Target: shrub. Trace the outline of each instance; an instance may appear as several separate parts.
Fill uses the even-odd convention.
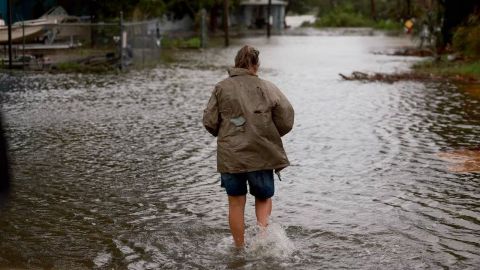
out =
[[[386,19],[388,20],[381,20],[375,23],[375,24],[373,27],[376,29],[393,31],[397,30],[401,30],[403,29],[403,25],[401,23],[390,20]]]
[[[172,38],[164,37],[162,40],[162,47],[167,48],[200,48],[201,46],[201,42],[200,38],[196,37],[186,39],[180,38]]]
[[[304,21],[302,22],[300,27],[311,27],[314,25],[309,21]]]
[[[471,16],[468,23],[464,26],[458,27],[453,36],[453,40],[452,44],[454,49],[468,56],[475,57],[480,57],[480,16]]]
[[[320,27],[366,27],[371,26],[374,24],[372,20],[364,16],[360,13],[354,11],[354,9],[350,6],[340,6],[331,11],[326,14],[320,16],[315,23],[315,26]]]

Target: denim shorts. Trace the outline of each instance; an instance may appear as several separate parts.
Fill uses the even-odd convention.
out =
[[[221,173],[221,187],[224,187],[226,191],[229,196],[239,196],[247,194],[247,181],[249,187],[250,193],[254,196],[259,199],[266,199],[271,198],[274,194],[274,183],[273,170],[263,170],[259,171],[250,172],[242,173]]]

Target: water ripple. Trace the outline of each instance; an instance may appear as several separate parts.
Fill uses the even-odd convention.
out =
[[[346,82],[338,79],[338,73],[359,70],[392,72],[405,69],[416,59],[369,54],[373,50],[404,45],[405,39],[389,37],[285,36],[270,39],[254,38],[234,40],[234,44],[249,43],[259,47],[262,57],[261,76],[274,81],[291,100],[296,110],[295,129],[283,139],[292,164],[283,174],[284,181],[276,183],[273,218],[277,226],[275,243],[283,243],[275,254],[253,249],[249,254],[239,254],[232,251],[227,220],[227,201],[215,170],[215,141],[201,126],[202,111],[216,82],[226,76],[225,70],[231,63],[237,47],[177,52],[178,63],[163,65],[151,70],[141,70],[122,75],[72,75],[50,74],[0,75],[0,96],[6,120],[15,177],[11,201],[3,211],[0,220],[0,267],[17,268],[44,268],[219,269],[230,268],[253,269],[428,269],[433,268],[474,269],[480,261],[479,173],[451,171],[443,153],[456,153],[478,147],[480,134],[479,99],[468,91],[449,84],[402,82],[393,84]],[[251,241],[255,241],[253,200],[249,197],[246,216]]]

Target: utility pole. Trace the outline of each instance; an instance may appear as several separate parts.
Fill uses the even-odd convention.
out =
[[[371,0],[371,15],[374,21],[378,20],[377,19],[376,10],[375,0]]]
[[[120,42],[119,47],[120,51],[119,52],[120,65],[120,70],[123,71],[124,69],[124,43],[126,43],[126,41],[124,35],[123,15],[123,11],[121,11],[120,14]]]
[[[224,0],[224,4],[223,21],[224,26],[225,42],[225,46],[228,47],[229,45],[229,2],[228,0]]]
[[[201,9],[201,48],[206,48],[207,38],[207,33],[206,16],[206,11],[203,7],[203,9]]]
[[[22,68],[25,69],[25,23],[23,19],[22,22]]]
[[[8,64],[9,69],[12,69],[13,68],[12,61],[12,5],[11,0],[7,0],[7,10],[8,16],[7,20],[8,26],[8,48],[9,66]]]
[[[407,0],[407,15],[409,19],[412,17],[411,8],[411,0]]]
[[[97,13],[96,8],[99,6],[96,4],[96,0],[90,0],[90,33],[91,45],[90,43],[91,48],[94,48],[95,46],[95,38],[96,40],[95,33],[96,29],[94,25],[94,24],[97,20],[97,16],[98,12]]]
[[[270,0],[268,1],[267,14],[267,38],[270,38],[271,34],[271,28],[270,21],[271,13],[271,9],[272,1]]]

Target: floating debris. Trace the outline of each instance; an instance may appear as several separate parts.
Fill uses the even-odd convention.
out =
[[[451,82],[449,81],[464,83],[476,83],[479,81],[473,77],[456,75],[457,76],[441,76],[433,74],[413,72],[397,73],[390,74],[384,73],[366,73],[357,71],[353,71],[351,75],[346,75],[339,73],[340,77],[345,80],[370,81],[375,81],[388,83],[392,83],[400,81],[420,81]]]
[[[373,52],[373,54],[379,55],[400,56],[405,56],[424,57],[435,56],[435,51],[432,50],[427,48],[408,47],[406,48],[402,48],[393,50],[381,51]]]

